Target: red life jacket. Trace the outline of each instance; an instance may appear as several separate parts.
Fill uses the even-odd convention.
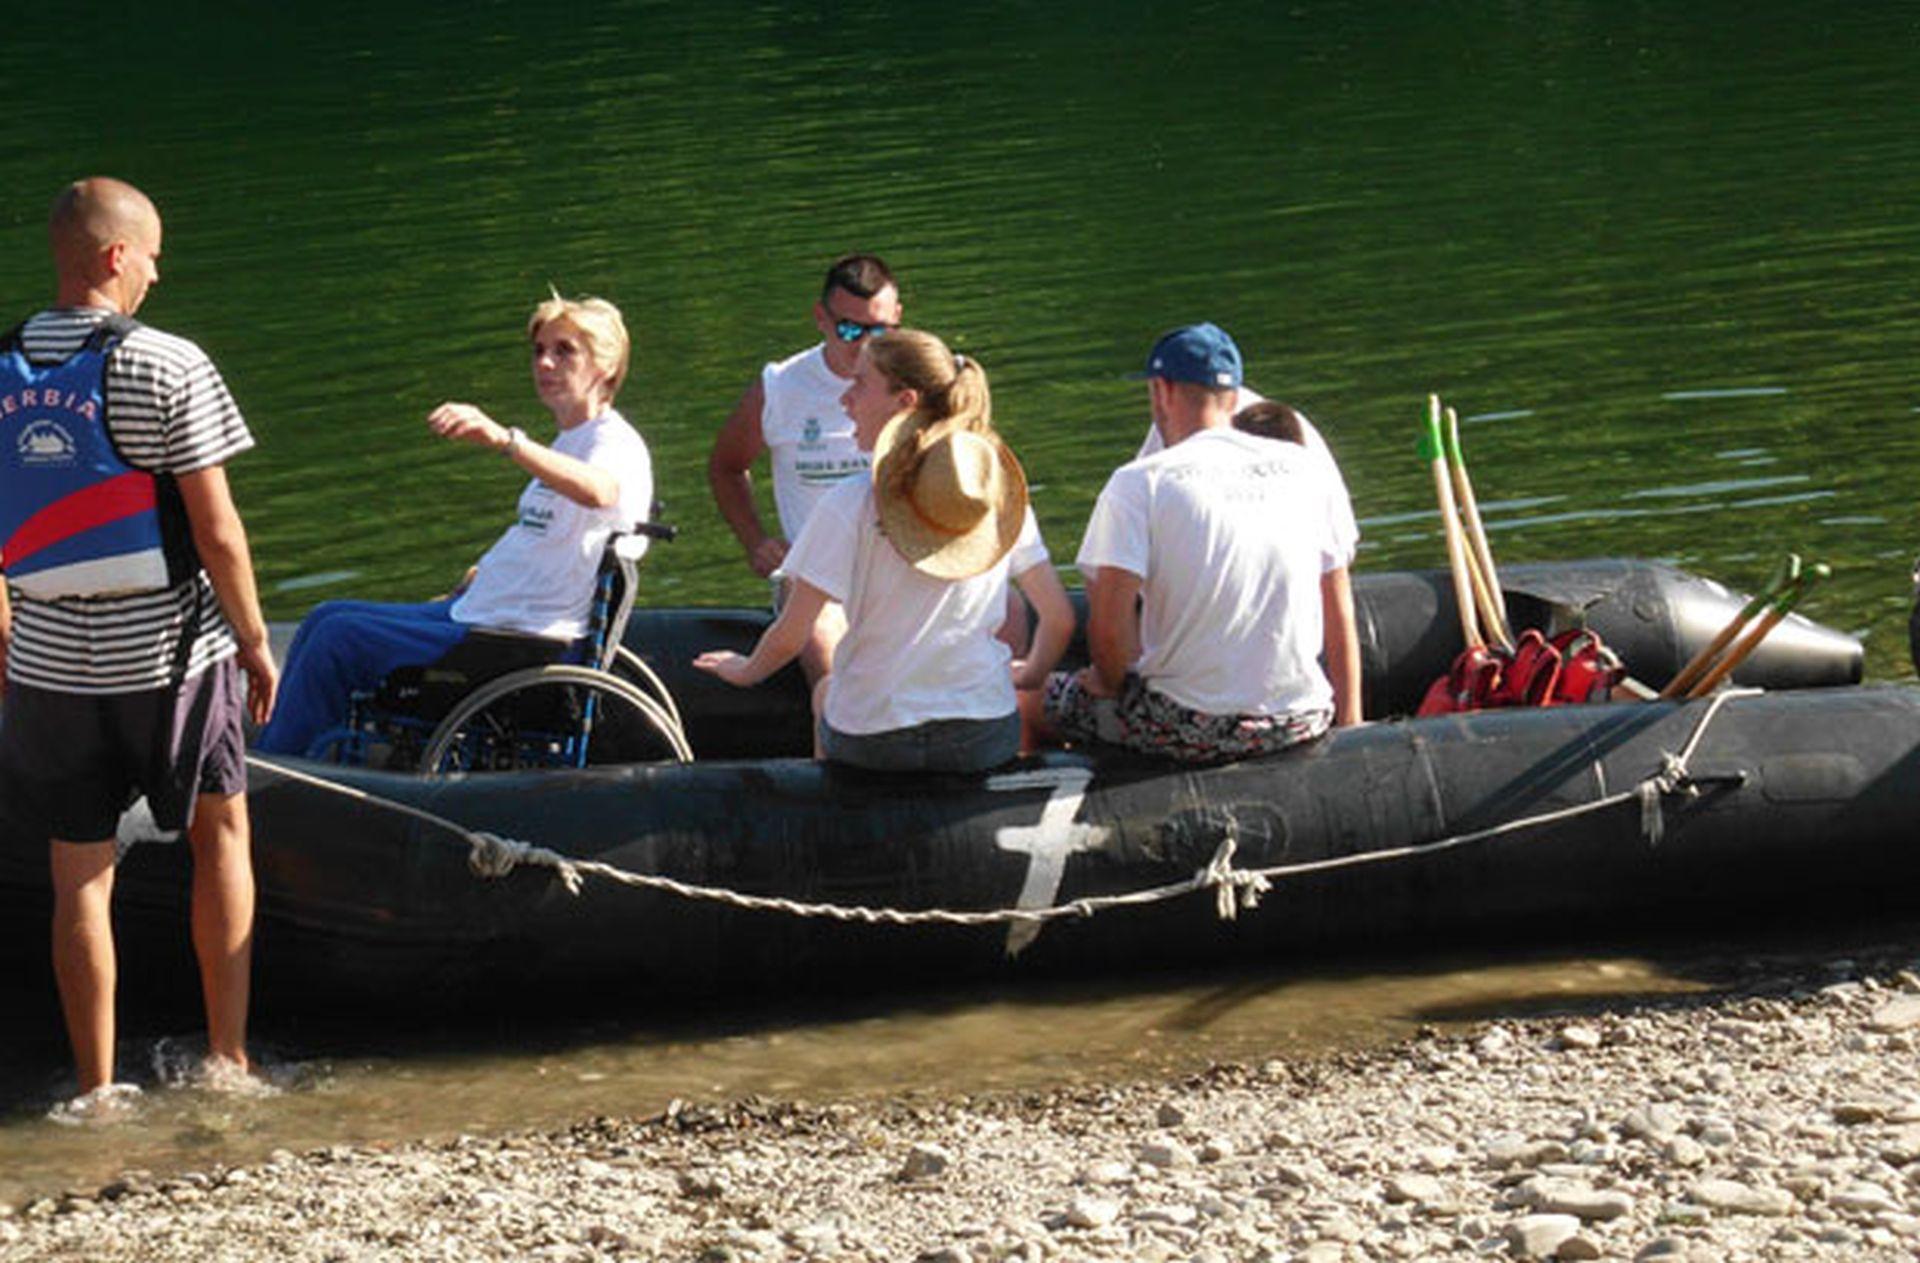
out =
[[[1569,629],[1549,639],[1536,629],[1521,631],[1511,652],[1492,646],[1469,647],[1456,658],[1448,673],[1433,682],[1416,714],[1424,716],[1492,708],[1537,707],[1605,700],[1626,673],[1620,660],[1591,630]]]

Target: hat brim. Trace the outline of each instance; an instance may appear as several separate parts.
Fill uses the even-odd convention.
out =
[[[910,413],[891,420],[875,442],[873,473],[874,498],[881,528],[894,550],[917,571],[946,581],[970,578],[988,571],[1010,552],[1020,536],[1028,505],[1027,482],[1018,461],[996,432],[983,432],[993,445],[1001,470],[999,502],[971,529],[955,534],[925,519],[905,497],[891,494],[897,463],[910,458],[914,446],[906,441],[922,424]]]

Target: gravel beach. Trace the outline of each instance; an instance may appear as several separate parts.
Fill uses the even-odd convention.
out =
[[[133,1171],[105,1187],[0,1209],[0,1258],[115,1260],[939,1260],[1346,1260],[1496,1258],[1651,1260],[1914,1259],[1920,1245],[1920,957],[1877,952],[1815,966],[1759,966],[1730,993],[1568,1018],[1500,1021],[1445,1035],[1433,1031],[1384,1052],[1265,1066],[1221,1066],[1177,1082],[917,1103],[813,1104],[761,1101],[673,1108],[657,1118],[588,1120],[561,1132],[275,1154],[265,1164],[157,1178]]]

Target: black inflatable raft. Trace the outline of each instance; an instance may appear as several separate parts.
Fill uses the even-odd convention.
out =
[[[1204,770],[1055,753],[986,777],[889,779],[783,756],[435,780],[290,762],[255,764],[251,785],[260,889],[256,1005],[262,1021],[386,1009],[417,1015],[454,1007],[520,1012],[554,1003],[639,1012],[671,999],[816,989],[892,990],[973,978],[1089,973],[1335,952],[1356,942],[1522,935],[1596,921],[1617,929],[1683,909],[1698,923],[1828,907],[1850,918],[1905,899],[1920,859],[1912,840],[1920,691],[1833,686],[1689,703],[1622,704],[1495,712],[1370,725],[1289,754]],[[115,903],[130,994],[162,973],[184,1003],[193,996],[184,927],[188,866],[182,845],[141,844],[122,862]],[[1660,567],[1596,562],[1604,589],[1585,608],[1623,621],[1607,634],[1637,671],[1659,679],[1628,633],[1636,627],[1675,664],[1719,622],[1674,607],[1673,592],[1719,591]],[[24,970],[45,962],[45,854],[0,800],[0,927]],[[1372,652],[1387,652],[1386,691],[1400,690],[1392,655],[1443,638],[1395,614],[1388,592],[1426,593],[1438,618],[1445,596],[1429,577],[1386,576],[1362,584]],[[681,637],[666,659],[752,617],[687,611],[644,619]],[[1781,671],[1858,677],[1858,653],[1821,656],[1845,638],[1805,623],[1809,654]],[[694,689],[681,698],[704,756],[700,724],[735,733],[735,747],[767,741],[772,720],[711,719]],[[594,864],[573,894],[559,869],[515,844]]]

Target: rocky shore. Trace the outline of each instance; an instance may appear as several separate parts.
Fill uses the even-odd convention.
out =
[[[1223,1066],[1178,1082],[917,1104],[738,1103],[724,1107],[677,1107],[649,1120],[594,1119],[559,1133],[277,1154],[261,1165],[158,1178],[135,1171],[105,1187],[0,1209],[0,1259],[173,1260],[922,1260],[1357,1260],[1499,1258],[1661,1260],[1914,1259],[1920,1244],[1920,958],[1883,954],[1820,967],[1762,969],[1729,994],[1570,1018],[1499,1021],[1459,1034],[1430,1032],[1389,1051],[1301,1065]]]

